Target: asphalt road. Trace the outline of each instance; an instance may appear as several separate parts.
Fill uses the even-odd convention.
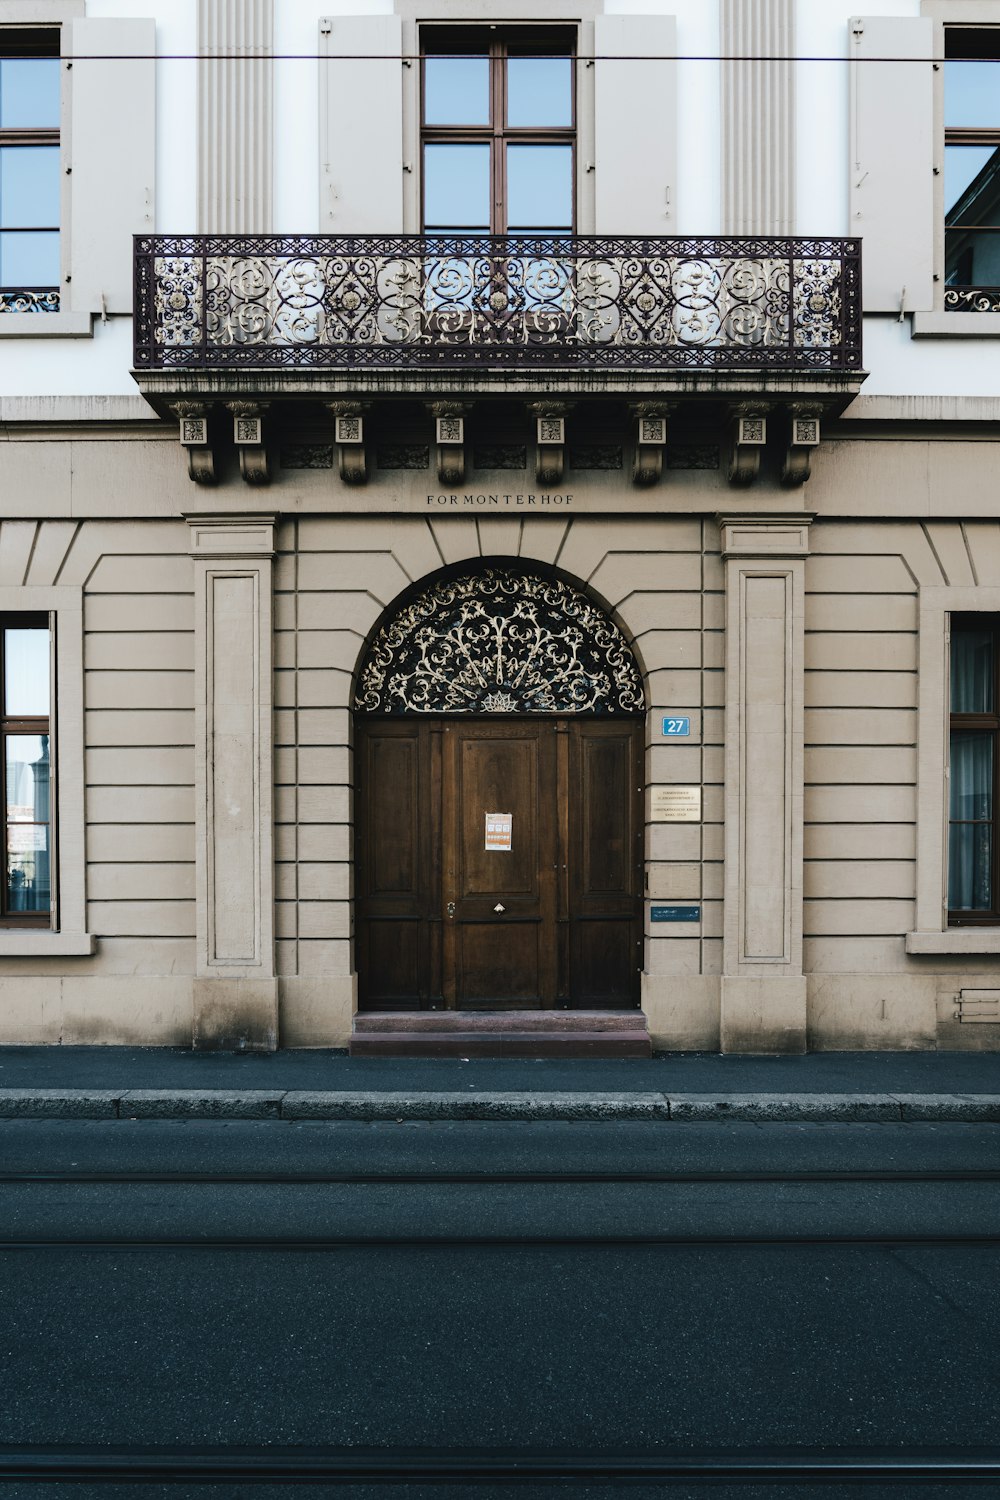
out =
[[[1000,1452],[1000,1126],[869,1125],[417,1124],[23,1121],[0,1124],[0,1471],[1,1500],[93,1500],[334,1494],[353,1500],[428,1500],[435,1495],[736,1497],[963,1495],[997,1493],[1000,1478],[978,1489],[958,1478],[918,1486],[916,1478],[783,1484],[780,1465],[758,1482],[612,1481],[598,1472],[600,1455],[694,1455],[705,1466],[729,1455],[830,1455]],[[104,1445],[192,1450],[199,1463],[218,1448],[247,1450],[247,1470],[237,1482],[210,1484],[174,1469],[175,1482],[43,1482],[44,1464],[67,1459],[66,1445],[81,1445],[86,1465]],[[376,1450],[408,1483],[315,1484],[253,1483],[285,1447],[308,1449],[319,1463]],[[544,1479],[516,1485],[488,1469],[515,1451],[581,1460],[568,1490]],[[465,1449],[471,1478],[417,1480],[427,1459]],[[14,1447],[28,1444],[31,1478],[9,1478]]]

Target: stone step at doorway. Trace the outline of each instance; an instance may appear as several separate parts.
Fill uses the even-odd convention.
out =
[[[377,1057],[567,1057],[593,1058],[650,1057],[651,1046],[646,1017],[642,1011],[552,1011],[497,1010],[480,1012],[459,1011],[379,1012],[356,1014],[349,1046],[350,1055]]]

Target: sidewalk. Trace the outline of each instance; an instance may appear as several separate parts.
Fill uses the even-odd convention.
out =
[[[818,1053],[792,1057],[667,1054],[648,1060],[362,1059],[327,1050],[280,1051],[273,1054],[196,1053],[186,1049],[52,1046],[0,1048],[0,1118],[193,1118],[397,1120],[401,1119],[784,1120],[895,1122],[910,1120],[1000,1122],[1000,1053]]]

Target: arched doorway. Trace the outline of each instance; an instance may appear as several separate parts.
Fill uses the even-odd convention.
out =
[[[382,621],[362,660],[355,693],[356,839],[356,944],[362,1010],[612,1008],[638,1007],[641,934],[643,691],[639,670],[623,633],[597,604],[555,574],[495,562],[448,573],[416,589]]]

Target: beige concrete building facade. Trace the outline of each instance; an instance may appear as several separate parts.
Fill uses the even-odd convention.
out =
[[[0,69],[50,59],[61,77],[57,126],[0,120],[0,150],[59,151],[59,296],[23,284],[0,289],[0,626],[7,634],[7,892],[0,920],[0,1042],[346,1047],[358,1011],[496,1007],[506,992],[480,912],[464,950],[448,921],[482,890],[448,885],[464,845],[465,752],[415,748],[410,792],[376,779],[382,725],[427,719],[446,737],[467,717],[501,745],[551,720],[557,829],[533,823],[531,859],[491,911],[539,891],[539,945],[519,1006],[594,1009],[581,976],[606,962],[612,1005],[640,1005],[654,1046],[677,1051],[996,1047],[1000,1042],[1000,903],[993,837],[1000,587],[998,290],[945,272],[956,234],[985,241],[990,226],[956,221],[933,168],[984,175],[994,149],[986,119],[951,120],[940,75],[1000,58],[1000,0],[897,5],[888,19],[759,0],[631,14],[597,3],[497,8],[406,0],[285,21],[267,0],[201,0],[188,6],[84,0],[9,0],[0,33]],[[496,198],[482,223],[435,220],[436,151],[490,152]],[[516,223],[517,152],[570,152],[571,223]],[[118,150],[122,205],[91,235],[75,181],[104,150]],[[576,703],[587,722],[640,724],[641,754],[620,762],[568,748]],[[14,702],[15,652],[32,629],[49,641],[48,714]],[[423,693],[456,636],[483,692],[458,708]],[[496,116],[466,126],[432,101],[488,77]],[[125,148],[114,105],[93,100],[116,51],[115,89],[138,120]],[[570,105],[516,123],[522,61],[527,99],[567,87]],[[44,754],[52,776],[31,804],[12,769]],[[550,680],[519,699],[539,651],[548,630]],[[571,639],[603,656],[578,671],[557,649]],[[823,76],[760,58],[824,55]],[[364,698],[372,662],[399,700]],[[496,574],[509,579],[503,620],[488,603]],[[441,181],[479,190],[455,156]],[[31,251],[11,219],[9,266]],[[620,771],[638,782],[591,806]],[[526,618],[538,639],[510,666]],[[469,622],[489,620],[494,657]],[[541,807],[544,766],[523,805]],[[523,605],[542,596],[563,625]],[[559,197],[544,175],[522,190]],[[380,907],[407,887],[416,906]]]

